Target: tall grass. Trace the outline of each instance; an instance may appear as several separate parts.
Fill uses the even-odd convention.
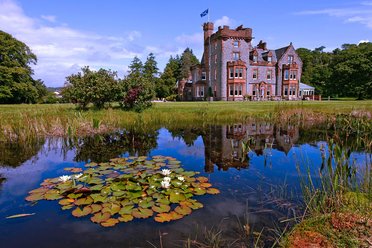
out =
[[[258,118],[274,122],[303,122],[308,121],[312,122],[323,121],[334,118],[338,113],[349,114],[354,112],[360,115],[370,115],[372,111],[372,101],[349,102],[178,102],[156,103],[152,108],[140,113],[126,112],[116,108],[101,110],[78,111],[72,104],[38,105],[0,105],[0,140],[25,139],[37,136],[71,136],[101,133],[120,128],[143,128],[154,127],[159,128],[165,126],[189,126],[212,124],[225,124],[233,122],[244,122],[252,118]]]

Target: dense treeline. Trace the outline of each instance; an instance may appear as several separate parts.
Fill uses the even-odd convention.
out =
[[[45,86],[41,80],[35,80],[32,78],[33,72],[31,65],[36,64],[37,60],[36,55],[32,53],[30,48],[27,45],[11,36],[11,35],[0,30],[0,103],[34,103],[38,102],[43,98],[47,96],[48,92]]]
[[[302,82],[314,86],[318,94],[334,97],[354,97],[358,99],[372,99],[372,42],[367,43],[353,44],[346,44],[342,45],[341,49],[336,49],[331,52],[324,52],[325,47],[321,47],[311,50],[304,48],[296,49],[303,62],[303,69]]]

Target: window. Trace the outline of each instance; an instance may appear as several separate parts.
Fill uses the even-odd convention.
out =
[[[255,64],[258,60],[258,59],[257,55],[254,55],[253,58],[253,62],[255,62]]]
[[[267,92],[267,96],[270,96],[270,92],[268,88]]]
[[[290,77],[289,75],[290,80],[295,80],[296,78],[297,71],[290,71]]]
[[[286,70],[284,72],[284,80],[288,80],[289,78],[289,72],[290,71]]]
[[[196,89],[196,96],[199,97],[204,97],[204,87],[202,86],[197,86]]]
[[[252,78],[255,79],[259,78],[258,77],[258,69],[254,69],[253,72]]]
[[[296,95],[296,88],[292,86],[291,88],[290,86],[290,95],[294,95],[292,96]]]
[[[229,68],[229,78],[234,78],[234,69],[233,68]]]
[[[214,48],[216,51],[217,47],[217,42],[215,42],[214,44]]]
[[[234,92],[234,88],[233,85],[229,85],[229,90],[230,88],[229,93],[230,91],[230,96],[233,96]]]
[[[267,60],[270,64],[272,61],[272,57],[270,56],[268,56]]]
[[[214,73],[214,78],[216,81],[217,77],[217,70],[215,68]]]
[[[206,80],[206,72],[202,72],[202,78],[200,79],[205,80]]]
[[[237,61],[238,60],[240,59],[240,54],[238,52],[234,52],[233,55],[233,60]]]
[[[288,94],[288,86],[285,86],[284,89],[284,95],[287,96]]]
[[[237,67],[235,70],[235,78],[238,78],[239,76],[239,70]]]
[[[256,86],[254,86],[252,91],[252,95],[255,96],[256,94]],[[253,124],[252,123],[252,125],[253,125]]]
[[[294,60],[294,56],[292,55],[288,55],[288,64],[292,64]]]
[[[243,70],[241,67],[239,70],[239,78],[243,78]]]
[[[239,47],[239,41],[235,40],[233,43],[234,48],[235,47]]]
[[[270,70],[268,70],[267,73],[267,80],[271,80],[272,71]]]
[[[230,84],[229,87],[229,95],[232,96],[242,96],[242,88],[243,90],[242,84],[234,85],[235,84]]]
[[[214,57],[214,63],[217,64],[217,54],[215,54]]]

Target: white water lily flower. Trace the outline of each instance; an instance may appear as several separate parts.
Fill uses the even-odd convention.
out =
[[[59,181],[65,182],[71,179],[71,176],[65,175],[59,177]]]
[[[83,173],[78,173],[80,174],[74,175],[75,180],[76,179],[77,179],[81,177],[82,175],[83,177]]]
[[[171,180],[171,178],[169,177],[165,177],[164,176],[163,181],[170,182]]]
[[[172,172],[168,169],[163,169],[161,173],[165,176],[172,174],[170,173]]]
[[[184,181],[185,181],[184,177],[180,176],[176,178],[178,179],[178,180],[183,182]]]
[[[170,187],[170,183],[167,181],[162,181],[161,184],[162,187],[165,188],[169,188]]]

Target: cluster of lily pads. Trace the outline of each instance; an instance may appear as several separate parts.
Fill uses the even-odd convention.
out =
[[[73,174],[50,179],[45,179],[40,188],[30,191],[26,201],[53,200],[58,200],[63,210],[72,209],[72,216],[81,217],[91,215],[91,221],[106,227],[113,226],[120,222],[128,222],[136,218],[148,218],[153,216],[156,222],[165,222],[180,219],[197,209],[202,208],[203,204],[192,198],[196,195],[218,194],[219,190],[211,187],[207,177],[197,176],[198,172],[184,170],[179,161],[171,157],[155,156],[150,160],[143,156],[138,157],[116,158],[104,163],[89,163],[85,165],[86,169],[78,168],[64,168]]]

